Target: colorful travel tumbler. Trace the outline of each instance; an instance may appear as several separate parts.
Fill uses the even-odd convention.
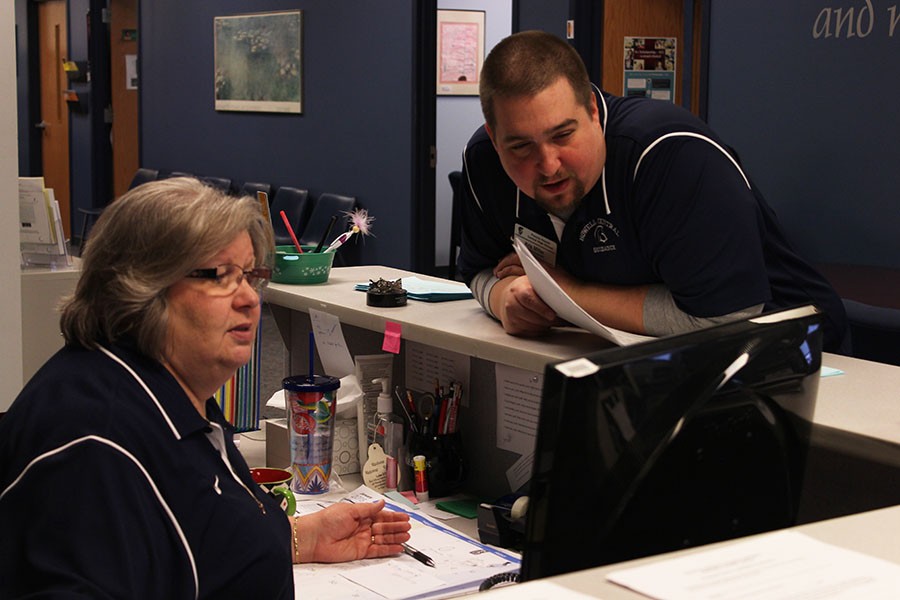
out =
[[[293,479],[290,487],[295,494],[320,494],[328,491],[333,459],[334,427],[337,398],[337,390],[340,386],[340,380],[334,377],[318,376],[293,376],[283,380],[289,421],[290,441]]]

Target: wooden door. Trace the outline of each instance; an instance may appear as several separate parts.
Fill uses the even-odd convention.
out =
[[[68,58],[67,45],[67,4],[65,0],[50,0],[38,3],[41,106],[42,152],[42,163],[45,186],[53,189],[55,197],[59,201],[62,224],[67,238],[71,238],[69,146],[69,116],[64,94],[68,86],[63,61]]]
[[[624,95],[624,40],[625,36],[646,37],[674,37],[678,39],[676,72],[675,103],[680,105],[682,93],[680,79],[683,67],[684,0],[631,0],[627,2],[608,2],[604,4],[603,49],[603,77],[602,88],[615,95]]]
[[[112,0],[110,4],[111,98],[113,118],[112,127],[112,150],[113,192],[115,199],[126,191],[139,165],[138,100],[137,80],[132,78],[138,53],[137,30],[137,0]]]

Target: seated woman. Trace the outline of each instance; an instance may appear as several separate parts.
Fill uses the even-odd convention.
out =
[[[260,292],[269,279],[273,251],[272,233],[254,198],[235,199],[189,178],[172,178],[135,187],[102,212],[83,256],[82,273],[73,296],[62,304],[61,329],[67,343],[28,382],[0,424],[0,598],[53,595],[122,598],[294,598],[291,563],[345,561],[400,553],[409,536],[408,515],[382,510],[383,504],[340,504],[306,517],[288,517],[253,481],[245,461],[232,442],[232,430],[211,395],[250,359],[260,315]]]

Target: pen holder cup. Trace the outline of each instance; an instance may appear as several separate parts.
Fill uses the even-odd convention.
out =
[[[299,284],[314,284],[327,282],[335,254],[334,252],[323,253],[325,252],[314,253],[315,246],[302,246],[303,253],[298,253],[295,246],[291,245],[276,245],[275,262],[271,280],[276,283]]]
[[[465,479],[467,471],[467,467],[463,452],[460,432],[442,435],[423,435],[419,433],[410,432],[408,440],[408,449],[406,463],[412,477],[414,479],[413,457],[417,455],[424,455],[426,459],[426,471],[429,495],[434,498],[447,496],[457,492]]]

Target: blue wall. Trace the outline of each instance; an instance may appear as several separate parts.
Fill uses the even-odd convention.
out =
[[[900,268],[900,119],[895,108],[900,89],[900,23],[891,37],[891,7],[900,6],[893,0],[835,0],[824,2],[812,0],[737,2],[714,1],[711,6],[708,123],[737,149],[750,174],[772,204],[796,246],[813,262]],[[838,32],[838,16],[848,17]]]
[[[71,235],[80,234],[81,216],[78,212],[78,208],[87,208],[106,205],[109,199],[98,197],[98,181],[100,174],[96,172],[93,148],[96,141],[93,134],[93,119],[98,118],[102,120],[102,114],[96,114],[88,108],[86,112],[70,111],[69,115],[70,183]],[[90,9],[90,0],[68,0],[69,21],[68,42],[70,60],[88,62],[89,56],[87,19]],[[70,82],[69,88],[75,90],[83,102],[89,103],[94,84],[87,82]],[[95,70],[95,65],[91,65],[91,71]]]
[[[303,3],[303,115],[293,115],[214,111],[213,17],[298,8],[297,2],[281,0],[231,0],[212,3],[180,0],[153,0],[140,3],[140,86],[141,166],[191,172],[198,175],[229,177],[237,181],[260,181],[309,189],[312,196],[326,191],[356,196],[375,218],[374,237],[367,238],[361,254],[362,264],[383,264],[405,269],[411,266],[412,191],[413,88],[413,0],[385,2],[310,0]]]
[[[40,173],[40,136],[34,126],[40,119],[39,103],[32,112],[32,98],[39,99],[38,81],[40,77],[40,68],[37,48],[32,53],[29,48],[29,27],[37,28],[36,18],[28,20],[29,5],[22,0],[16,0],[15,6],[16,40],[17,125],[18,131],[18,172],[20,176],[34,176]]]
[[[22,0],[16,0],[15,9],[16,18],[18,139],[19,150],[18,154],[19,174],[23,176],[36,176],[41,174],[43,169],[41,158],[41,134],[33,127],[40,119],[40,95],[39,83],[40,73],[39,48],[29,43],[29,27],[37,34],[37,11],[32,3]],[[92,146],[95,142],[92,133],[92,113],[70,113],[69,129],[71,233],[79,232],[81,221],[77,209],[105,205],[108,199],[97,198],[94,189],[95,166],[92,159]],[[86,20],[90,7],[90,0],[68,0],[68,57],[75,61],[88,61],[88,41]],[[91,83],[71,83],[68,87],[77,91],[82,98],[88,99],[91,88]]]

